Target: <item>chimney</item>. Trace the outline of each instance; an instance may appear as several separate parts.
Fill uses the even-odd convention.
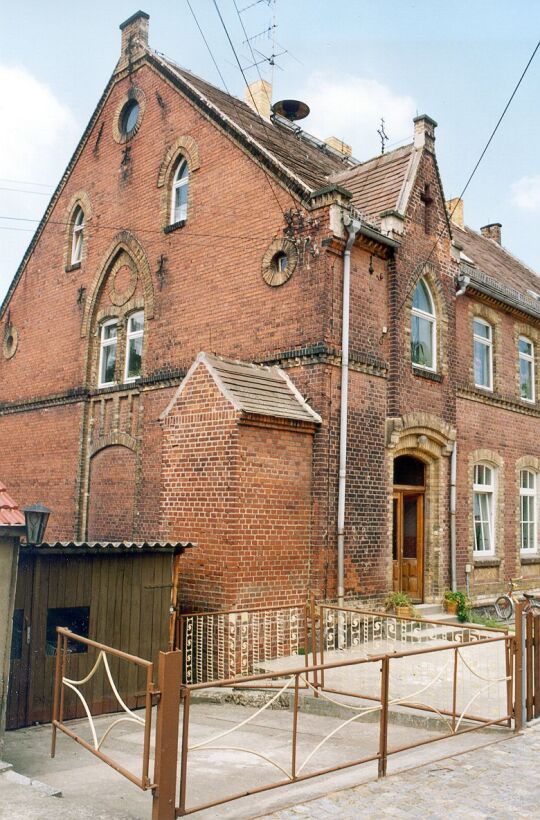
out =
[[[464,204],[462,199],[458,198],[454,198],[447,201],[446,206],[447,212],[452,223],[453,223],[463,230],[464,226]]]
[[[244,101],[265,120],[270,120],[272,98],[272,85],[268,81],[260,79],[252,83],[245,88]]]
[[[120,25],[121,35],[121,53],[117,71],[126,67],[137,59],[145,54],[148,48],[149,15],[145,12],[139,10]]]
[[[497,244],[501,245],[501,235],[502,223],[492,223],[487,225],[480,228],[480,233],[485,237],[494,240]]]
[[[414,118],[414,147],[418,149],[424,148],[434,154],[435,130],[437,123],[427,115],[421,115]]]
[[[344,142],[344,141],[334,136],[330,136],[325,139],[325,143],[331,148],[342,155],[348,157],[352,155],[352,147]]]

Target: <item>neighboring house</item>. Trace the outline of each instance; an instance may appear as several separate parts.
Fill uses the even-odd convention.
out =
[[[454,551],[456,583],[477,596],[493,596],[510,576],[526,574],[540,586],[537,520],[539,458],[536,360],[540,311],[535,296],[537,277],[491,239],[450,224],[435,155],[435,122],[425,115],[414,119],[414,143],[359,164],[340,140],[317,141],[290,121],[270,115],[269,84],[254,84],[248,106],[148,48],[148,16],[139,12],[123,24],[121,57],[15,277],[2,308],[0,439],[3,475],[18,496],[42,499],[52,510],[48,537],[61,541],[197,541],[198,547],[183,559],[183,603],[196,608],[296,602],[310,589],[327,598],[338,595],[341,570],[345,596],[379,598],[394,586],[409,591],[416,601],[436,600],[451,583]],[[350,299],[347,460],[343,562],[338,561],[338,483],[342,397],[343,285],[350,248]],[[456,472],[457,504],[452,515],[452,469]],[[22,454],[10,444],[25,441]]]

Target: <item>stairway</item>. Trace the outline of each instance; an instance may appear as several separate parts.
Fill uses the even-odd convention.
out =
[[[457,616],[448,614],[443,608],[441,604],[433,604],[425,603],[423,604],[415,604],[415,609],[422,619],[440,621],[451,624],[458,624],[459,622]]]

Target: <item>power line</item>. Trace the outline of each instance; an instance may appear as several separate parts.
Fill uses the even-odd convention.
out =
[[[212,0],[226,35],[237,64],[243,78],[252,100],[255,110],[257,110],[252,92],[241,64],[224,20],[216,0]],[[285,218],[285,212],[280,202],[267,174],[263,169],[266,178],[276,201],[281,211],[284,218]],[[260,118],[266,133],[266,123],[264,122],[264,118]],[[296,206],[296,204],[290,192],[288,193]]]
[[[253,242],[264,241],[268,241],[268,236],[223,235],[214,233],[202,233],[189,231],[188,237],[212,238],[228,240],[243,240]],[[129,230],[134,233],[142,233],[163,234],[163,230],[136,228],[128,228],[125,226],[116,226],[92,224],[85,227],[88,231],[103,230],[111,230],[116,231]],[[0,215],[0,219],[12,221],[24,222],[41,223],[40,219]],[[71,225],[71,222],[67,221],[47,219],[47,224],[53,224],[67,227]],[[17,227],[0,226],[0,229],[7,230],[25,230],[30,231],[33,229],[24,229]]]
[[[468,188],[490,145],[502,122],[528,70],[540,47],[540,39],[536,45],[530,57],[502,112],[485,145],[464,186],[452,210],[449,214],[450,222],[458,205]],[[421,269],[429,262],[437,245],[447,226],[443,226],[435,240],[428,256],[422,264]],[[400,313],[403,306],[409,297],[409,292],[407,294],[398,307],[397,313]]]
[[[16,184],[33,185],[40,187],[54,188],[55,186],[51,184],[46,184],[34,181],[30,182],[31,181],[26,181],[14,179],[6,178],[0,178],[0,182]]]
[[[7,191],[20,193],[25,194],[29,194],[47,196],[51,197],[51,193],[46,191],[36,191],[28,190],[17,188],[6,187],[0,186],[0,191]]]

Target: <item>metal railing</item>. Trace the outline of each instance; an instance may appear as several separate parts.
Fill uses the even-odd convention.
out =
[[[462,642],[380,654],[369,657],[319,663],[287,670],[283,675],[284,681],[277,693],[258,710],[234,726],[194,742],[190,741],[190,708],[193,694],[210,687],[231,687],[240,682],[266,686],[271,677],[270,673],[182,686],[183,715],[181,737],[180,778],[176,814],[182,816],[209,809],[238,798],[376,760],[380,777],[386,775],[388,756],[436,741],[494,726],[509,726],[512,716],[512,665],[508,663],[513,638],[495,634],[467,644]],[[211,752],[216,750],[230,754],[252,755],[283,775],[279,780],[272,780],[218,797],[208,802],[188,805],[189,761],[195,753]],[[231,744],[229,739],[235,732],[242,731],[287,691],[292,695],[292,710],[290,750],[279,759],[262,750],[258,733],[253,747]],[[299,692],[302,685],[318,692],[318,696],[353,714],[345,719],[338,718],[338,724],[300,757],[298,721],[301,710]],[[314,760],[328,742],[344,729],[374,713],[379,715],[377,742],[369,754],[344,759],[334,765],[313,767]],[[435,713],[444,730],[435,736],[405,744],[391,743],[388,716],[396,709]],[[348,689],[328,687],[322,682],[345,672],[349,683]],[[421,666],[430,673],[428,678],[418,680],[418,670]],[[336,700],[331,694],[347,695],[346,699]],[[470,678],[477,681],[477,687],[470,687]],[[411,684],[410,669],[416,670]]]
[[[59,729],[143,790],[154,788],[149,776],[150,746],[152,727],[152,698],[156,693],[153,681],[154,666],[151,662],[78,635],[65,628],[57,627],[57,640],[54,691],[52,729],[51,757],[55,757],[57,729]],[[101,748],[113,729],[122,722],[131,722],[143,727],[142,771],[140,777],[128,770],[110,756],[104,753]],[[101,667],[103,669],[114,696],[124,716],[114,719],[99,740],[95,723],[90,706],[81,688],[95,677]],[[144,717],[129,709],[119,692],[110,669],[109,655],[143,668],[146,674]],[[69,656],[68,641],[82,644],[98,651],[97,657],[91,669],[85,677],[75,680],[67,677],[66,670]],[[64,723],[64,702],[66,689],[73,691],[81,703],[87,718],[92,738],[92,743],[88,742]]]

